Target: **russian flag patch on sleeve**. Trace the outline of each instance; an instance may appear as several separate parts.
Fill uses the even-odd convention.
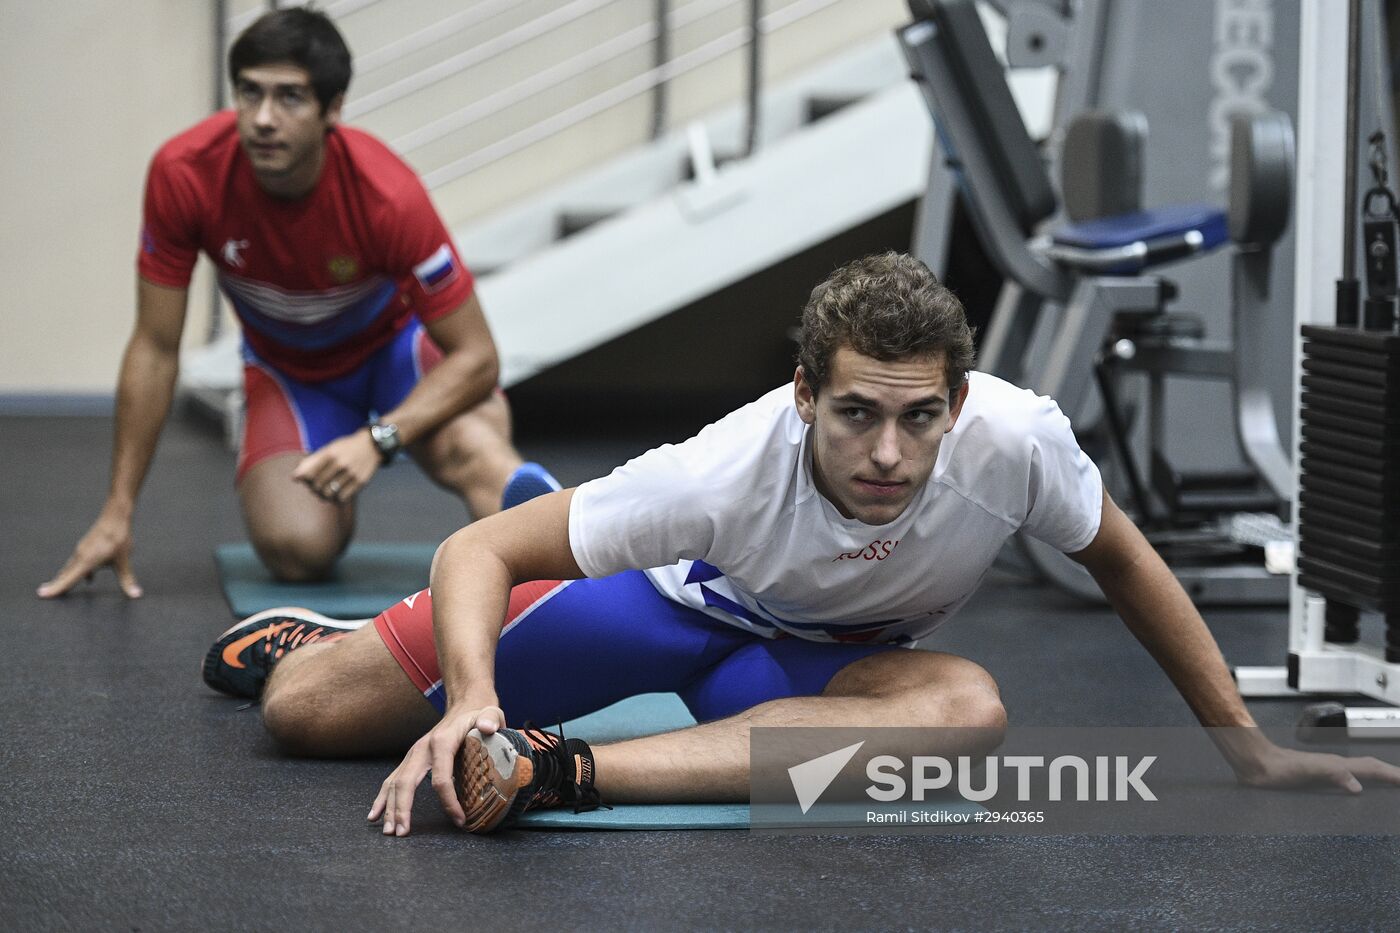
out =
[[[441,289],[456,279],[459,273],[459,266],[449,245],[444,242],[433,254],[413,268],[413,272],[419,283],[427,293],[431,294]]]

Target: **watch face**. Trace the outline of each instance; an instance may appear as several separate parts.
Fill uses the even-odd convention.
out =
[[[386,455],[396,452],[400,446],[397,426],[376,424],[370,427],[372,439],[381,452]]]

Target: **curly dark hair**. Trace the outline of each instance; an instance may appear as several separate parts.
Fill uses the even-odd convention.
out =
[[[797,362],[801,365],[805,380],[816,394],[828,379],[831,358],[843,345],[873,359],[888,360],[944,352],[950,393],[958,390],[975,363],[973,333],[960,300],[937,279],[924,263],[911,256],[893,251],[864,257],[839,268],[814,289],[802,313]]]
[[[264,65],[290,63],[306,70],[323,116],[334,99],[347,90],[352,76],[352,56],[339,31],[325,13],[305,7],[289,7],[264,14],[245,29],[231,46],[228,56],[229,79],[237,83],[241,70]]]

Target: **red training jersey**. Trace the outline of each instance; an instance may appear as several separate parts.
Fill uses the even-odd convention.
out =
[[[427,323],[460,307],[473,293],[473,281],[415,173],[382,143],[365,132],[339,126],[327,134],[322,172],[311,194],[296,200],[279,199],[262,190],[239,143],[233,111],[213,115],[164,144],[154,157],[147,177],[138,271],[149,282],[186,288],[200,249],[215,263],[220,284],[242,323],[245,342],[259,358],[295,379],[314,381],[336,378],[353,370],[406,326],[412,315]]]

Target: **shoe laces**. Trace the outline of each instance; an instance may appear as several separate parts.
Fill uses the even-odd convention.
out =
[[[279,659],[287,652],[306,644],[326,640],[332,640],[346,634],[341,632],[330,632],[325,627],[302,621],[294,625],[289,624],[280,628],[275,626],[269,628],[266,639],[263,644],[263,653],[271,655],[273,660]]]
[[[611,808],[601,803],[601,797],[592,781],[582,782],[577,780],[578,770],[569,751],[561,722],[556,727],[558,732],[549,732],[528,720],[520,730],[534,753],[537,788],[527,809],[557,806],[561,804],[572,805],[575,813]]]

